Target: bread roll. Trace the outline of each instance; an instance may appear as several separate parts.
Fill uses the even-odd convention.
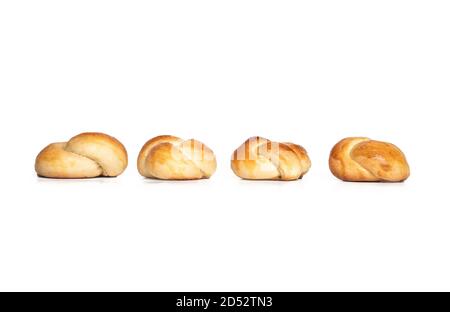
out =
[[[103,176],[104,177],[114,177],[119,175],[126,169],[128,162],[126,149],[118,140],[108,135],[101,133],[83,133],[74,137],[67,142],[50,144],[39,153],[35,162],[35,169],[38,175],[42,177],[55,178],[90,178]]]
[[[193,139],[187,140],[186,141],[174,136],[165,135],[158,136],[148,141],[142,148],[138,157],[138,170],[141,175],[145,177],[169,180],[188,180],[208,178],[214,174],[217,165],[215,156],[212,150],[202,143]]]
[[[296,180],[302,178],[309,170],[311,166],[311,162],[305,149],[299,145],[291,143],[279,143],[271,141],[261,137],[252,137],[246,141],[233,153],[231,161],[231,168],[236,175],[244,179],[259,180]]]
[[[407,179],[410,174],[410,169],[404,154],[399,148],[390,143],[375,141],[368,138],[359,137],[344,139],[335,145],[331,152],[329,160],[329,166],[332,173],[338,178],[345,181],[360,182],[401,182]]]

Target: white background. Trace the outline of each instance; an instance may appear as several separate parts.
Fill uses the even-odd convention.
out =
[[[1,1],[0,6],[0,133],[1,137],[0,246],[0,290],[150,290],[269,291],[332,290],[450,290],[450,223],[448,173],[448,107],[450,100],[450,2],[443,1]],[[34,157],[48,143],[67,140],[83,131],[99,131],[113,135],[123,142],[129,153],[129,169],[119,178],[69,181],[38,179],[34,172]],[[365,136],[394,143],[404,150],[412,169],[412,177],[404,184],[360,184],[340,182],[330,174],[327,161],[331,147],[345,136]],[[152,181],[139,177],[136,168],[137,153],[145,141],[161,133],[202,140],[216,152],[219,169],[210,180],[183,182]],[[255,182],[239,180],[229,168],[230,153],[246,139],[256,134],[277,141],[292,141],[306,147],[314,165],[302,181],[290,182]]]

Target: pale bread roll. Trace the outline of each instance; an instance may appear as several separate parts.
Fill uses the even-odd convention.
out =
[[[119,175],[126,169],[128,162],[127,152],[124,146],[116,139],[108,135],[101,133],[83,133],[74,137],[67,142],[50,144],[39,153],[35,162],[35,169],[38,175],[42,177],[55,178],[90,178],[103,176],[104,177],[115,177]]]

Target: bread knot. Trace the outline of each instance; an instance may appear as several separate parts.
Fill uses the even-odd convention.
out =
[[[38,155],[35,162],[35,169],[38,175],[42,177],[55,178],[90,178],[103,176],[104,177],[114,177],[119,175],[126,169],[128,162],[127,152],[124,146],[116,139],[108,135],[101,133],[83,133],[71,138],[68,142],[53,143],[44,148]]]
[[[217,165],[215,156],[212,150],[203,143],[193,139],[185,140],[174,136],[164,135],[155,137],[145,143],[140,152],[138,158],[138,171],[143,177],[172,180],[185,180],[209,178],[214,174]]]
[[[311,162],[306,151],[302,146],[286,142],[280,143],[271,141],[261,137],[251,137],[238,148],[234,151],[231,161],[231,168],[236,175],[244,179],[261,180],[296,180],[302,178],[309,170],[311,166]]]
[[[353,137],[344,139],[337,143],[331,151],[329,161],[329,166],[332,173],[338,178],[345,181],[360,182],[400,182],[406,180],[410,174],[410,169],[405,156],[401,150],[396,146],[390,143],[372,140],[368,138],[360,137]]]

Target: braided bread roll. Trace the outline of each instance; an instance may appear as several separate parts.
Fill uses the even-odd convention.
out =
[[[332,173],[338,178],[345,181],[358,182],[401,182],[407,179],[410,174],[410,169],[404,154],[398,147],[390,143],[375,141],[368,138],[361,137],[345,138],[336,144],[331,152],[329,160],[329,166]]]
[[[193,139],[188,140],[184,140],[175,136],[163,135],[151,139],[143,146],[139,154],[137,164],[139,173],[144,177],[171,180],[188,180],[208,178],[214,174],[217,165],[215,156],[212,150],[202,143]]]
[[[243,143],[238,149],[234,151],[231,161],[231,168],[236,175],[244,179],[259,180],[294,180],[301,179],[309,170],[311,166],[311,162],[306,151],[302,146],[291,143],[280,143],[271,141],[261,137],[252,137]]]
[[[67,142],[59,143],[53,143],[44,148],[38,155],[35,162],[35,169],[38,176],[52,178],[90,178],[102,176],[105,177],[115,177],[119,175],[126,169],[128,162],[126,149],[118,140],[108,135],[101,133],[83,133],[74,137]]]

